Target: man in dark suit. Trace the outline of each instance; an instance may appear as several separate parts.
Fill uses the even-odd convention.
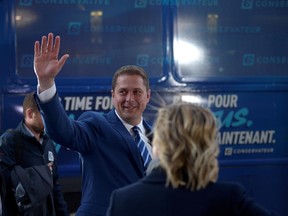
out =
[[[120,189],[115,190],[112,194],[110,205],[107,212],[107,216],[219,216],[270,216],[274,214],[258,204],[246,195],[244,188],[240,185],[235,183],[221,182],[217,182],[218,173],[219,169],[217,159],[219,148],[215,138],[216,137],[217,125],[212,113],[208,109],[189,103],[171,105],[160,109],[158,115],[154,128],[153,139],[153,153],[158,160],[153,161],[148,168],[150,174],[137,182]]]
[[[90,111],[83,113],[77,121],[69,119],[60,103],[54,80],[69,56],[68,54],[63,55],[58,61],[58,56],[60,45],[60,36],[54,38],[53,34],[49,32],[48,37],[42,36],[41,46],[38,40],[35,42],[34,51],[34,68],[38,81],[38,85],[37,100],[45,123],[45,127],[50,137],[58,143],[68,148],[75,150],[81,154],[83,175],[82,186],[82,196],[81,205],[77,211],[77,215],[104,215],[108,206],[110,194],[113,190],[132,183],[140,179],[144,176],[145,170],[143,160],[133,136],[135,136],[132,129],[133,126],[140,128],[140,136],[145,143],[144,147],[150,156],[151,150],[149,140],[146,135],[151,132],[151,127],[143,120],[142,115],[150,99],[150,90],[148,78],[144,70],[137,66],[124,66],[117,70],[113,78],[111,91],[114,108],[109,112],[104,114]]]

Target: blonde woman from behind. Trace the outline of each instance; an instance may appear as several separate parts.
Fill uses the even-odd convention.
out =
[[[148,171],[151,173],[143,179],[131,185],[115,191],[111,196],[110,205],[107,214],[109,216],[174,216],[213,216],[217,215],[242,216],[262,216],[275,215],[249,198],[242,186],[236,183],[221,182],[217,182],[219,168],[217,157],[219,153],[219,147],[215,140],[217,131],[217,123],[211,111],[205,108],[189,103],[182,103],[171,105],[160,109],[154,126],[153,153],[156,160],[151,163]]]

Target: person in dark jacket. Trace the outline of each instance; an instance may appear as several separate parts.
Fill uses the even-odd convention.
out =
[[[205,108],[189,103],[178,103],[160,109],[158,115],[154,128],[154,135],[152,143],[154,156],[157,160],[151,162],[148,168],[150,174],[137,182],[123,188],[115,190],[111,196],[110,205],[108,209],[107,216],[204,216],[213,216],[217,215],[228,216],[270,216],[275,214],[258,204],[248,196],[243,187],[239,183],[217,182],[219,168],[217,158],[219,151],[219,147],[216,141],[216,136],[217,128],[216,121],[211,111]]]
[[[44,127],[40,113],[32,93],[25,95],[23,103],[23,112],[24,118],[15,130],[8,130],[0,137],[0,169],[4,177],[6,184],[6,188],[5,201],[2,208],[7,216],[27,215],[44,216],[65,216],[69,215],[68,209],[62,193],[60,185],[58,182],[57,159],[57,155],[53,141],[44,133]],[[19,166],[24,169],[35,168],[36,171],[39,170],[47,169],[46,176],[51,177],[51,185],[53,185],[48,193],[37,205],[20,212],[19,200],[17,205],[14,194],[16,190],[15,186],[12,181],[11,174],[16,166]],[[44,188],[40,188],[40,183],[36,189],[43,192]]]

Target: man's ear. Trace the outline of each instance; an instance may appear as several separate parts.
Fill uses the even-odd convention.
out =
[[[151,89],[149,89],[147,93],[147,99],[150,100],[151,96]]]
[[[26,111],[26,117],[30,119],[33,118],[33,110],[30,108],[29,107]]]

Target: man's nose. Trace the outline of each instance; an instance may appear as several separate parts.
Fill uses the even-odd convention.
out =
[[[130,101],[135,99],[134,98],[133,92],[128,92],[126,96],[126,101]]]

